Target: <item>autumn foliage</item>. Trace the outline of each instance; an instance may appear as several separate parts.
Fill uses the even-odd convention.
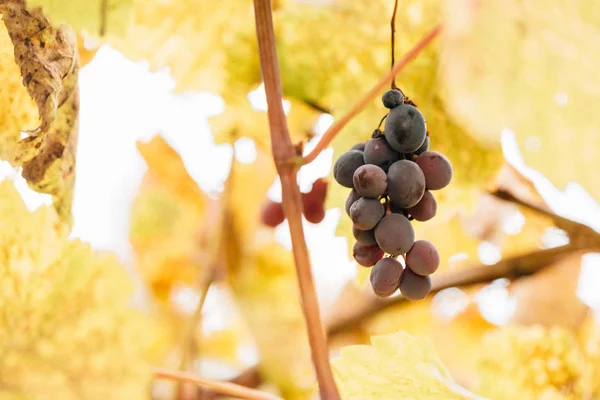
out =
[[[338,399],[353,400],[412,399],[600,400],[599,230],[600,96],[600,9],[594,0],[457,0],[210,1],[206,0],[0,0],[0,400],[141,399],[172,400],[211,399],[218,395],[252,399]],[[179,148],[161,131],[131,147],[145,171],[132,190],[123,243],[131,257],[119,257],[100,243],[86,243],[73,233],[80,139],[88,133],[84,72],[96,68],[107,83],[114,77],[98,68],[104,48],[174,79],[168,95],[180,99],[209,91],[222,107],[210,118],[188,110],[194,121],[183,134],[210,136],[210,145],[230,150],[231,160],[225,171],[206,169],[200,173],[211,178],[222,172],[224,179],[209,190]],[[352,246],[359,234],[346,214],[348,189],[335,183],[332,163],[354,146],[370,139],[374,129],[384,129],[382,95],[391,85],[395,65],[395,84],[424,116],[432,154],[443,153],[452,164],[452,183],[410,210],[416,243],[435,243],[435,260],[414,260],[431,274],[431,293],[422,300],[408,302],[410,291],[383,299],[375,296],[368,280],[370,270],[357,264],[351,255],[381,259],[384,253],[368,254],[370,245]],[[239,155],[240,139],[251,144],[252,158]],[[130,114],[101,116],[120,125]],[[105,164],[115,163],[112,151],[100,157]],[[46,205],[31,207],[30,196],[46,201]],[[124,82],[115,98],[134,89]]]

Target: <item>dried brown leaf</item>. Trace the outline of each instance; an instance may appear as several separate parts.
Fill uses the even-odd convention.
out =
[[[20,68],[24,86],[38,107],[41,125],[29,133],[32,135],[20,141],[15,150],[14,161],[23,167],[23,175],[33,189],[53,196],[54,204],[62,220],[70,225],[71,220],[71,208],[75,175],[75,160],[77,145],[79,105],[78,80],[78,72],[79,68],[75,36],[67,26],[53,27],[39,9],[28,10],[23,0],[0,3],[0,13],[14,47],[15,60]]]

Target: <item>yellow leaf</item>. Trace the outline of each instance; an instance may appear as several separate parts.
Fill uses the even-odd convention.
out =
[[[364,328],[367,334],[372,335],[394,332],[400,329],[410,334],[430,340],[441,360],[450,371],[455,379],[462,384],[470,383],[475,369],[475,362],[479,349],[473,344],[478,342],[483,334],[496,327],[485,320],[482,316],[473,295],[474,290],[465,291],[455,288],[437,296],[417,302],[400,304],[378,313],[366,321]]]
[[[156,328],[139,313],[128,306],[133,290],[133,285],[126,270],[113,255],[92,251],[89,245],[78,240],[66,240],[67,233],[52,208],[43,207],[30,214],[12,184],[7,181],[0,184],[0,255],[0,397],[10,399],[48,398],[52,399],[113,398],[144,399],[151,376],[149,366],[149,349],[154,344]]]
[[[371,337],[371,346],[364,345],[348,346],[341,349],[341,357],[332,360],[332,368],[340,391],[344,400],[358,400],[393,399],[397,398],[421,400],[430,399],[462,399],[471,397],[465,389],[462,395],[451,388],[457,386],[453,381],[437,357],[430,343],[423,339],[416,338],[403,331],[392,334]]]
[[[588,308],[577,295],[581,266],[582,253],[578,252],[569,255],[543,270],[531,276],[522,278],[512,283],[508,288],[516,303],[516,309],[511,319],[512,323],[527,325],[536,323],[549,327],[555,326],[575,330],[584,322]]]
[[[273,159],[269,150],[258,148],[256,159],[252,164],[243,164],[235,161],[231,170],[231,178],[229,182],[231,193],[229,208],[232,215],[232,224],[237,234],[240,247],[246,246],[253,241],[261,224],[260,215],[262,205],[267,198],[267,192],[273,183],[277,175]]]
[[[540,0],[526,2],[497,0],[478,2],[463,0],[456,2],[447,2],[446,19],[441,74],[443,79],[445,104],[459,122],[470,131],[491,142],[498,142],[502,128],[508,128],[515,132],[526,163],[542,172],[557,185],[562,186],[573,180],[580,182],[596,199],[600,199],[600,183],[594,170],[597,164],[599,143],[597,132],[600,121],[597,111],[600,107],[597,65],[600,58],[600,13],[594,1]],[[570,149],[577,149],[576,156],[564,161],[566,139]]]
[[[580,332],[580,343],[585,355],[586,360],[585,371],[581,383],[582,398],[588,399],[591,398],[598,398],[600,395],[600,323],[590,312]]]
[[[20,68],[24,84],[29,94],[36,102],[41,122],[39,127],[30,132],[32,136],[27,137],[19,142],[12,159],[23,168],[23,175],[33,189],[53,196],[54,204],[61,218],[69,226],[71,222],[71,210],[75,172],[75,160],[77,144],[79,103],[79,95],[77,82],[79,69],[75,39],[71,30],[64,25],[58,28],[52,27],[39,9],[29,11],[21,1],[3,4],[0,8],[7,31],[13,43],[15,58]]]
[[[167,299],[173,284],[177,282],[195,283],[201,268],[207,261],[200,251],[201,231],[206,214],[207,198],[188,173],[179,155],[159,136],[155,136],[149,143],[138,143],[138,148],[148,165],[148,169],[134,203],[131,215],[131,224],[130,239],[136,255],[138,268],[144,279],[150,286],[155,296],[163,300]]]
[[[479,381],[474,390],[480,394],[497,400],[512,399],[534,400],[541,399],[555,400],[582,399],[581,395],[577,392],[578,383],[584,368],[584,359],[574,334],[561,328],[545,328],[541,326],[524,327],[512,326],[490,332],[484,336],[479,347],[478,369]]]
[[[216,143],[230,143],[241,137],[247,137],[253,139],[258,146],[270,152],[271,146],[267,112],[255,109],[246,98],[245,94],[241,93],[237,99],[232,99],[227,102],[224,112],[209,120],[213,131]],[[293,142],[306,141],[314,136],[314,128],[320,113],[302,102],[293,99],[288,101],[289,109],[287,116],[288,129]]]
[[[41,7],[46,15],[52,20],[54,24],[67,23],[76,31],[85,30],[90,33],[102,35],[108,32],[118,34],[124,33],[130,20],[131,5],[132,0],[28,0],[29,7]]]
[[[168,67],[176,82],[176,90],[208,90],[227,95],[227,90],[244,88],[249,90],[250,86],[244,86],[249,82],[256,84],[260,82],[260,76],[253,20],[252,3],[240,0],[221,2],[186,0],[171,1],[155,0],[133,0],[132,21],[123,37],[110,37],[106,40],[130,58],[136,60],[147,60],[153,69]]]

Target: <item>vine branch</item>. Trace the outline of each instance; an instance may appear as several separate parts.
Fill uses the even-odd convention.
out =
[[[333,139],[347,124],[350,120],[366,107],[371,100],[379,94],[384,87],[394,80],[396,75],[426,47],[441,31],[441,25],[437,25],[422,38],[412,49],[408,51],[398,63],[394,65],[390,72],[383,77],[379,82],[374,85],[372,89],[368,92],[344,115],[338,120],[328,129],[312,151],[302,159],[302,164],[307,164],[313,161],[329,144]]]
[[[302,207],[300,191],[296,181],[298,166],[288,163],[297,153],[291,141],[282,104],[283,94],[277,57],[270,0],[254,0],[255,19],[261,69],[266,95],[273,157],[281,180],[283,206],[285,215],[288,220],[301,299],[301,305],[308,332],[312,359],[315,369],[322,400],[336,400],[340,399],[330,366],[328,349],[325,332],[321,319],[318,301],[302,224],[301,211]]]
[[[173,380],[181,382],[191,383],[210,390],[215,393],[226,395],[249,400],[284,400],[280,397],[275,395],[225,381],[218,381],[201,378],[193,374],[159,368],[155,368],[153,372],[156,378]]]

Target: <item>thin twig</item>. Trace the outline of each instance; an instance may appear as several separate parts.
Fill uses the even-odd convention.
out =
[[[192,383],[204,388],[211,390],[212,392],[249,400],[283,400],[281,397],[268,393],[235,384],[225,381],[220,381],[205,379],[190,373],[186,373],[159,368],[155,368],[153,372],[156,378],[174,380],[181,382]]]
[[[282,88],[275,42],[270,0],[254,0],[256,27],[262,76],[264,82],[268,108],[268,114],[273,156],[281,181],[284,213],[288,221],[301,298],[301,304],[307,328],[311,350],[312,361],[315,367],[320,393],[322,400],[336,400],[340,399],[330,366],[328,349],[325,332],[322,322],[307,248],[303,230],[301,213],[302,205],[300,191],[296,181],[298,167],[288,162],[297,154],[291,141],[282,104]]]
[[[199,341],[196,335],[196,329],[202,322],[202,313],[209,289],[212,285],[223,272],[223,270],[229,261],[227,247],[230,237],[231,228],[230,224],[229,213],[231,208],[232,188],[232,184],[236,168],[236,159],[234,153],[229,174],[224,183],[224,189],[219,203],[220,207],[218,227],[217,231],[216,244],[212,248],[212,252],[207,258],[209,267],[205,274],[201,274],[198,285],[200,297],[193,314],[189,319],[188,325],[185,330],[182,349],[183,351],[179,370],[184,371],[191,370],[191,366],[198,355]],[[179,385],[179,398],[183,398],[185,393],[186,388],[183,382]]]
[[[398,63],[393,67],[391,71],[387,74],[368,92],[344,115],[338,120],[328,129],[312,151],[302,159],[302,164],[307,164],[313,161],[329,144],[333,139],[346,125],[349,121],[367,106],[372,99],[378,95],[385,86],[391,82],[399,72],[423,50],[441,31],[441,26],[438,25],[425,35],[412,49],[408,51]]]
[[[566,231],[569,235],[571,242],[578,242],[580,247],[596,247],[600,246],[600,234],[590,227],[586,225],[558,215],[537,205],[526,202],[516,197],[508,191],[504,190],[497,190],[489,193],[499,199],[513,203],[551,219],[557,227]]]
[[[396,20],[396,16],[398,4],[398,0],[395,0],[394,5],[393,13],[391,19],[390,26],[391,24],[391,69],[393,70],[395,62],[395,36],[396,28],[395,30]],[[395,76],[394,76],[391,83],[391,89],[398,89],[395,80]]]

